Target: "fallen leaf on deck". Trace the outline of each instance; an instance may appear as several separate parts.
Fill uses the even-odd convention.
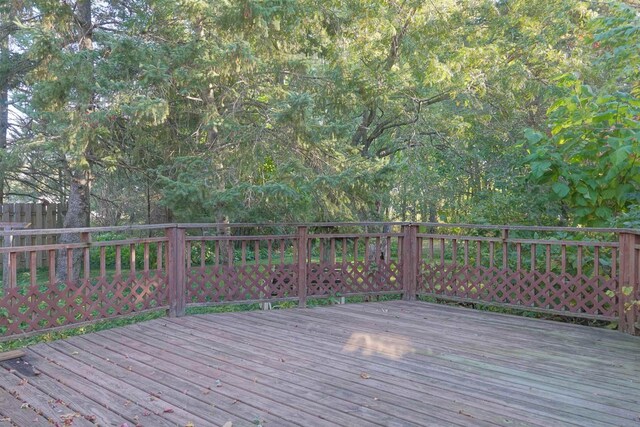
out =
[[[465,416],[470,417],[471,417],[473,416],[467,413],[462,410],[459,410],[458,413]]]
[[[360,377],[364,379],[368,379],[372,377],[367,373],[365,372],[361,372],[360,375]]]
[[[174,413],[174,410],[170,408],[165,409],[163,412],[166,413]]]
[[[124,422],[126,423],[121,424],[121,426],[119,427],[130,427],[128,423]]]
[[[230,421],[229,421],[225,423],[222,427],[233,427],[233,423]]]
[[[28,403],[24,402],[26,403],[22,403],[21,405],[21,409],[28,409],[30,407]]]
[[[194,423],[193,422],[189,422],[184,426],[187,427],[195,427]]]
[[[222,387],[222,384],[221,379],[220,381],[219,379],[215,381],[216,388],[217,387]]]

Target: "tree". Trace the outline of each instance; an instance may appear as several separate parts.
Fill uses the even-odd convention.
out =
[[[13,99],[26,121],[10,150],[13,158],[21,157],[22,163],[6,162],[11,193],[72,203],[68,225],[85,223],[89,205],[99,223],[150,221],[151,203],[164,204],[179,221],[292,221],[382,219],[554,223],[566,217],[561,200],[548,199],[547,183],[524,179],[533,166],[535,174],[545,163],[542,157],[524,161],[531,147],[521,141],[524,128],[540,129],[545,123],[545,111],[564,93],[554,77],[577,71],[593,87],[601,87],[603,66],[593,67],[597,50],[584,38],[587,25],[596,13],[587,3],[574,0],[448,1],[266,1],[188,2],[135,0],[126,2],[51,2],[30,0],[24,6],[36,12],[28,19],[17,19],[16,37],[21,57],[28,58],[31,68],[18,79]],[[108,197],[112,189],[122,189],[116,197]],[[617,15],[602,9],[603,18]]]
[[[640,98],[640,21],[635,10],[628,6],[617,4],[592,23],[591,50],[598,71],[594,76],[570,74],[563,75],[556,80],[562,94],[548,111],[550,131],[546,134],[528,130],[527,137],[532,146],[531,163],[531,177],[537,181],[549,183],[555,196],[567,205],[576,224],[589,225],[607,225],[640,203]]]

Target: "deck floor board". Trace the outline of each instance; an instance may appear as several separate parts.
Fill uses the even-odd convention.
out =
[[[221,426],[229,421],[238,426],[488,426],[640,426],[640,338],[602,329],[419,302],[391,301],[314,308],[198,315],[171,319],[164,318],[30,347],[24,359],[39,375],[26,375],[0,362],[0,419],[0,426],[62,425],[61,419],[76,414],[74,425]]]

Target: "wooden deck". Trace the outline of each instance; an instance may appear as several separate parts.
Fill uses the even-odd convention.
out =
[[[447,425],[640,426],[640,338],[613,331],[425,303],[396,301],[301,309],[202,315],[157,320],[31,347],[22,361],[3,362],[0,372],[0,425],[36,426],[40,425],[173,426],[221,426],[230,421],[236,426],[369,426]]]

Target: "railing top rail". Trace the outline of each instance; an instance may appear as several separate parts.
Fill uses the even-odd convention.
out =
[[[396,226],[415,225],[423,227],[476,229],[489,230],[507,230],[557,232],[584,233],[625,233],[640,234],[640,229],[618,228],[575,227],[537,226],[511,225],[469,224],[456,223],[408,222],[382,222],[373,221],[369,222],[341,222],[287,223],[173,223],[146,225],[137,225],[102,227],[39,229],[27,229],[0,231],[0,236],[41,235],[51,235],[69,233],[91,233],[163,230],[169,228],[196,229],[226,228],[228,229],[270,227],[352,227],[375,226]]]
[[[298,227],[302,226],[313,227],[336,227],[359,226],[399,226],[412,224],[408,222],[392,222],[370,221],[365,221],[361,222],[300,222],[278,223],[195,223],[177,223],[178,227],[187,229],[200,228],[244,228],[267,227]]]
[[[0,231],[0,236],[4,236],[11,235],[15,236],[26,235],[50,235],[70,233],[92,233],[113,232],[136,231],[163,230],[167,228],[176,228],[178,224],[174,223],[170,224],[138,225],[103,227],[66,228],[46,229],[26,229],[6,231]]]
[[[414,225],[426,227],[455,228],[478,229],[487,229],[533,231],[546,231],[553,232],[557,231],[576,232],[613,233],[626,232],[640,234],[640,229],[618,228],[586,227],[537,226],[512,225],[476,224],[453,223],[413,222],[394,222],[372,221],[364,221],[362,222],[309,222],[273,223],[185,223],[170,224],[177,227],[186,229],[207,228],[245,228],[268,227],[294,227],[298,226],[317,227],[337,227],[360,226],[397,226]]]
[[[145,225],[114,226],[106,227],[63,228],[47,229],[16,230],[0,231],[0,236],[11,235],[17,236],[22,235],[51,235],[69,233],[91,233],[128,231],[163,230],[169,228],[195,229],[214,228],[228,228],[226,229],[241,228],[276,227],[297,227],[301,226],[314,227],[378,226],[400,226],[410,224],[405,222],[318,222],[314,223],[172,223]]]
[[[412,223],[408,225],[415,225],[427,227],[454,228],[477,229],[517,230],[524,231],[542,231],[555,232],[559,231],[572,232],[576,232],[611,233],[618,233],[622,232],[629,233],[640,234],[640,229],[618,228],[581,227],[544,226],[503,225],[475,224],[445,223],[428,223]]]

